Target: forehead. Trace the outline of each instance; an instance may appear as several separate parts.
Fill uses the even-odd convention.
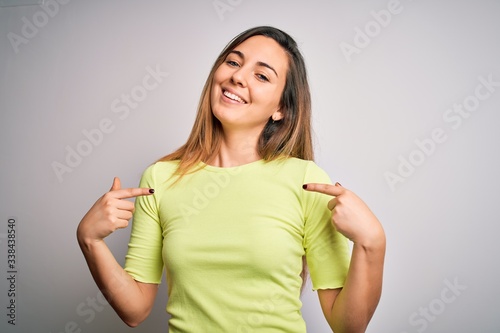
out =
[[[278,73],[286,73],[288,66],[288,55],[281,45],[279,44],[273,39],[269,37],[258,35],[260,36],[254,36],[249,38],[234,48],[233,50],[243,53],[245,61],[256,62],[263,62],[275,68]]]

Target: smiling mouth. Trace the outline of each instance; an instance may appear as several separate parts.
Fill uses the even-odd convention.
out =
[[[246,104],[247,102],[237,95],[234,94],[228,91],[223,89],[223,95],[232,100],[242,104]]]

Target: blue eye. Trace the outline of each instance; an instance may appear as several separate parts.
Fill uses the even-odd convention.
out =
[[[230,66],[234,67],[238,67],[239,65],[236,61],[228,60],[225,62]]]
[[[265,75],[261,74],[257,74],[256,76],[257,76],[259,80],[268,82],[269,80]]]

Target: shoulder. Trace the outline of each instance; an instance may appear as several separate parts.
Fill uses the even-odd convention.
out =
[[[156,182],[156,180],[164,181],[170,178],[174,174],[177,169],[178,161],[159,161],[150,165],[143,171],[141,183],[145,181],[151,184]]]
[[[330,179],[328,175],[324,169],[317,165],[314,161],[301,159],[292,157],[276,161],[275,165],[283,171],[289,174],[294,174],[303,178],[304,183],[317,182],[326,182],[330,183]]]
[[[173,161],[158,161],[152,164],[146,168],[145,172],[149,172],[165,174],[166,173],[170,174],[175,172],[177,169],[179,163],[178,159]]]

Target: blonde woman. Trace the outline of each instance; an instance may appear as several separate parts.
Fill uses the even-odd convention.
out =
[[[169,332],[277,332],[304,333],[307,329],[301,314],[300,293],[308,274],[318,295],[325,318],[334,332],[364,332],[377,306],[381,293],[385,244],[385,234],[379,221],[361,199],[338,183],[332,185],[327,174],[313,162],[310,119],[311,105],[305,65],[296,43],[287,33],[272,27],[256,27],[243,32],[229,43],[216,60],[203,89],[194,126],[186,144],[145,169],[139,188],[121,189],[119,179],[115,177],[111,190],[99,199],[80,222],[77,232],[78,241],[96,283],[120,317],[128,326],[136,326],[148,316],[153,305],[164,267],[167,275],[168,293]],[[133,223],[125,268],[120,266],[104,242],[104,238],[116,230],[127,226],[133,215]],[[123,199],[137,197],[135,204]],[[348,239],[354,243],[350,254]]]

